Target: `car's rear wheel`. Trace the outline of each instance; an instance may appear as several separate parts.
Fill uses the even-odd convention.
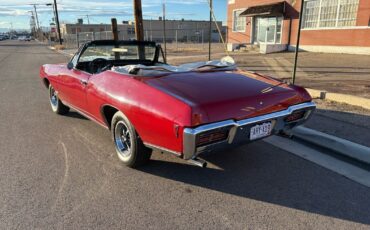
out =
[[[49,86],[49,98],[51,107],[53,111],[54,112],[61,115],[66,114],[69,112],[70,108],[64,105],[60,99],[59,99],[57,94],[52,85],[50,83]]]
[[[127,166],[134,168],[143,164],[147,162],[150,158],[152,150],[144,146],[144,145],[133,126],[123,113],[118,112],[112,117],[111,127],[112,135],[115,146],[116,152],[119,159],[122,162]]]

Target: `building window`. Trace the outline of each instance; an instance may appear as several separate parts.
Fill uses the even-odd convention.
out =
[[[234,10],[233,13],[233,31],[236,32],[245,32],[246,22],[246,17],[240,17],[240,14],[244,11],[242,10]]]
[[[357,13],[359,2],[359,0],[308,0],[304,2],[303,24],[302,27],[305,28],[316,28],[339,27],[356,26]]]
[[[341,0],[341,3],[339,7],[338,20],[338,26],[355,26],[356,24],[357,15],[359,0],[345,0],[347,1]]]
[[[336,26],[337,16],[338,0],[327,0],[321,2],[320,22],[320,27],[334,27]]]

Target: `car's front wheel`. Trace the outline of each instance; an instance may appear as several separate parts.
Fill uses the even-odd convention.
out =
[[[67,114],[69,112],[70,108],[64,105],[60,99],[59,99],[57,94],[55,90],[51,84],[49,84],[49,99],[51,107],[53,111],[54,112],[61,115]]]
[[[123,113],[117,112],[112,119],[111,127],[112,135],[116,150],[118,158],[126,165],[130,167],[134,168],[143,164],[147,162],[150,158],[152,150],[144,146],[144,145],[133,126]]]

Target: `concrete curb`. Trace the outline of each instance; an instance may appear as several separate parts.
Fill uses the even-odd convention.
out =
[[[365,163],[370,164],[370,148],[350,141],[333,136],[314,130],[304,127],[300,126],[300,127],[295,128],[289,133],[305,141],[315,144],[319,146],[324,147],[348,157],[358,160]]]
[[[356,106],[359,106],[364,108],[370,110],[370,99],[364,98],[359,97],[350,95],[334,93],[318,90],[306,88],[306,89],[313,98],[322,98],[322,95],[324,92],[325,96],[324,100],[325,99],[337,102],[344,103]]]

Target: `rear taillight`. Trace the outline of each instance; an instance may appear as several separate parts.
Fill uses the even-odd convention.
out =
[[[217,142],[225,140],[228,138],[229,129],[220,129],[216,130],[213,130],[205,132],[202,133],[197,136],[196,143],[197,147],[206,145]]]
[[[303,118],[305,114],[305,111],[296,111],[298,112],[294,112],[285,118],[284,121],[290,123],[288,122],[293,122],[299,120]]]

